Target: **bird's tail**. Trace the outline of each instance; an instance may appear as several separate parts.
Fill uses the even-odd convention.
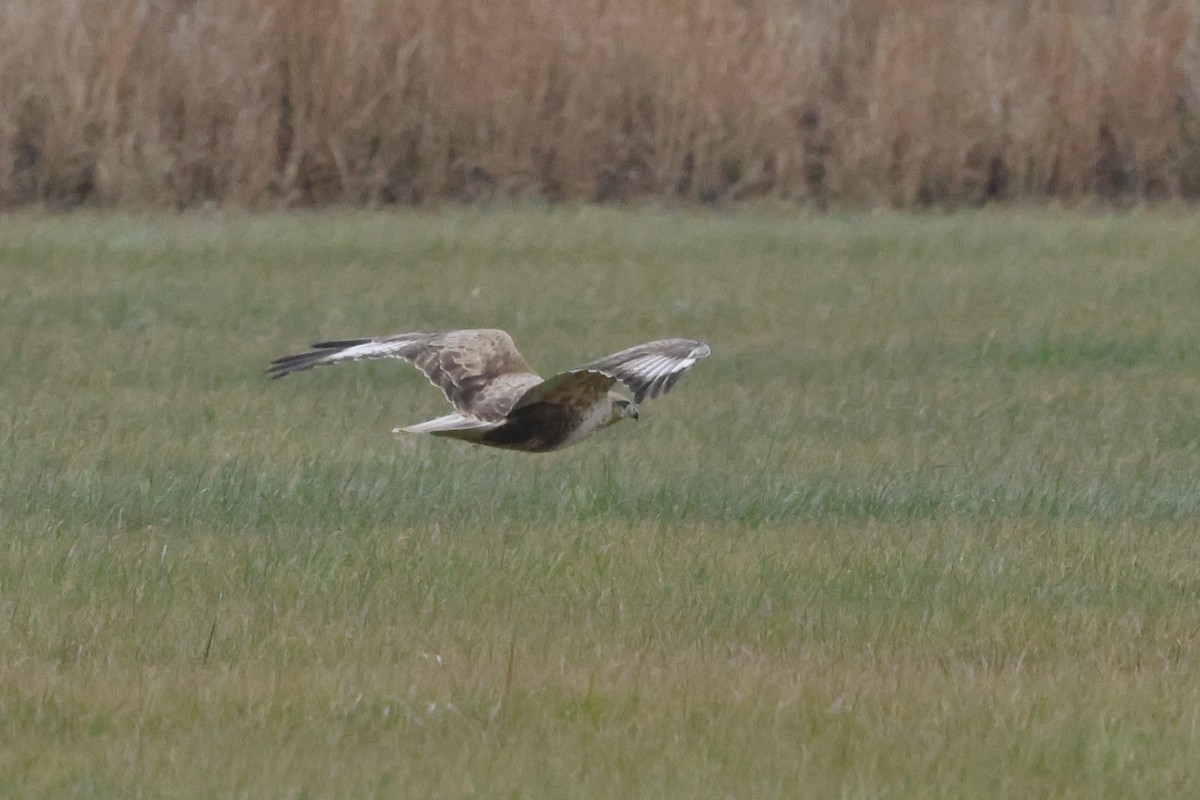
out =
[[[501,423],[483,421],[471,416],[455,413],[447,415],[412,425],[393,429],[393,433],[425,433],[473,441],[482,437],[486,432],[498,427]]]

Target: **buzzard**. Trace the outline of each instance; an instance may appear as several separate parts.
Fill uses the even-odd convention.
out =
[[[703,342],[679,338],[659,340],[635,346],[542,380],[525,361],[508,334],[500,329],[402,333],[391,336],[314,343],[308,352],[276,358],[267,371],[274,379],[323,364],[378,358],[397,358],[414,364],[443,393],[454,408],[454,413],[402,428],[393,432],[425,433],[468,441],[476,444],[528,452],[547,452],[567,447],[624,418],[638,419],[637,402],[669,391],[681,375],[711,351]],[[633,401],[610,389],[618,380],[634,393]]]

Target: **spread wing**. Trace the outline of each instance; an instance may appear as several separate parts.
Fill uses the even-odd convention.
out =
[[[267,371],[273,379],[321,365],[375,358],[397,358],[411,363],[423,372],[430,382],[439,387],[458,411],[481,420],[492,421],[502,419],[524,391],[541,382],[517,350],[510,336],[502,330],[457,330],[437,333],[404,333],[391,336],[315,343],[309,352],[274,359]]]
[[[682,374],[711,353],[709,346],[702,342],[679,338],[655,341],[628,348],[580,367],[555,376],[529,390],[518,402],[518,406],[545,401],[547,397],[565,396],[582,400],[587,397],[597,400],[606,392],[616,379],[634,391],[635,401],[640,403],[648,394],[652,398],[669,391]]]

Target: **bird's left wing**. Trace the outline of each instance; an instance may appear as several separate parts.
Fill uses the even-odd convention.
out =
[[[278,358],[271,362],[268,374],[276,378],[321,365],[375,358],[397,358],[412,363],[443,393],[459,412],[484,420],[494,421],[503,418],[523,390],[542,381],[524,361],[507,332],[494,329],[404,333],[392,336],[315,343],[309,352]]]
[[[633,391],[635,402],[640,402],[648,395],[652,398],[669,391],[678,379],[698,361],[710,355],[711,351],[708,345],[702,342],[688,339],[675,338],[650,342],[631,347],[579,367],[570,373],[594,372],[619,380]]]
[[[413,333],[392,336],[328,341],[314,343],[309,351],[277,358],[272,361],[267,371],[271,378],[279,378],[320,365],[333,364],[345,361],[385,358],[395,358],[412,362],[419,352],[418,348],[434,334]]]

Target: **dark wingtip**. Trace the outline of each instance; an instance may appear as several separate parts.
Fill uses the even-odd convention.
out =
[[[272,360],[269,367],[265,371],[271,378],[276,379],[294,372],[310,368],[326,354],[322,352],[310,352],[306,353],[285,356]]]
[[[303,353],[283,356],[272,360],[265,372],[270,378],[275,379],[281,378],[289,374],[309,369],[317,365],[325,358],[335,352],[372,341],[369,339],[354,339],[313,343],[310,351]]]
[[[358,339],[334,340],[312,343],[311,347],[315,350],[339,350],[368,343],[372,340],[368,338],[356,338]]]

